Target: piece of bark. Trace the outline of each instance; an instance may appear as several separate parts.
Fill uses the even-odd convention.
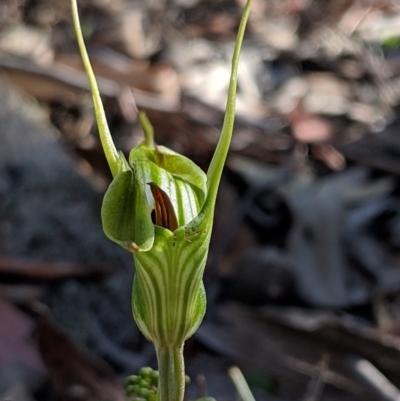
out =
[[[80,264],[60,261],[48,262],[36,261],[23,259],[2,257],[0,255],[0,277],[12,277],[26,280],[45,281],[49,281],[62,280],[70,278],[77,278],[103,276],[112,273],[112,269],[106,266],[92,267],[84,266]]]
[[[8,55],[0,55],[0,70],[4,71],[7,79],[34,97],[42,101],[54,101],[75,103],[79,103],[79,98],[84,94],[89,92],[89,85],[86,73],[78,69],[69,66],[65,64],[55,62],[52,66],[42,66],[30,60]],[[173,90],[172,99],[168,98],[164,99],[161,95],[138,88],[132,87],[136,103],[139,107],[167,111],[174,111],[178,108],[177,99],[178,95],[176,89]],[[96,78],[101,96],[119,101],[121,95],[121,91],[124,86],[129,86],[129,83],[119,82],[115,80],[100,76],[96,73]],[[169,75],[173,85],[178,85],[173,70],[167,71],[160,70],[157,74],[157,81],[161,81]],[[149,73],[143,79],[149,78]]]
[[[9,55],[0,55],[0,69],[4,70],[9,80],[22,88],[36,98],[47,101],[62,101],[68,100],[76,103],[78,97],[89,90],[89,84],[85,73],[61,64],[56,63],[51,66],[42,66],[37,64],[33,61]],[[99,90],[102,95],[111,98],[115,98],[119,96],[120,88],[115,82],[104,79],[98,79]]]
[[[22,284],[9,284],[11,285],[4,284],[0,284],[0,298],[7,300],[13,303],[20,304],[30,304],[35,301],[39,300],[42,296],[44,291],[42,287],[36,285]]]

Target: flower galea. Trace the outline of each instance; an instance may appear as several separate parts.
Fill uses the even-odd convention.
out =
[[[164,147],[153,145],[150,135],[142,144],[131,150],[128,163],[121,154],[117,172],[105,196],[102,208],[102,218],[104,231],[109,238],[134,254],[136,270],[133,292],[133,309],[135,318],[139,327],[145,336],[157,346],[164,344],[182,344],[194,331],[200,323],[205,311],[205,300],[202,277],[208,249],[212,221],[206,217],[203,208],[206,203],[207,185],[207,176],[191,160]]]
[[[206,262],[212,228],[215,204],[219,184],[230,143],[234,124],[237,72],[240,51],[252,0],[247,1],[240,25],[234,51],[225,117],[221,135],[207,175],[189,159],[165,147],[155,145],[153,137],[153,130],[145,114],[140,111],[139,120],[145,133],[143,143],[131,150],[128,160],[116,149],[108,128],[103,107],[96,82],[85,47],[79,22],[76,0],[71,0],[75,27],[80,50],[90,84],[100,138],[113,178],[104,198],[101,212],[104,231],[108,238],[133,253],[136,269],[133,287],[132,302],[133,313],[138,326],[147,339],[154,343],[157,353],[160,374],[159,389],[159,398],[164,401],[182,400],[184,389],[184,369],[182,352],[184,341],[193,334],[201,322],[205,312],[206,298],[202,279]]]

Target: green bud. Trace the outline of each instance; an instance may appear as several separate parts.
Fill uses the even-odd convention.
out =
[[[139,383],[140,388],[148,388],[150,387],[150,383],[146,380],[145,379],[141,379]]]
[[[139,391],[138,395],[144,398],[148,398],[146,397],[153,393],[151,390],[145,388],[141,388]]]
[[[153,369],[150,367],[142,367],[139,371],[139,375],[143,377],[148,376],[149,376],[153,373]]]
[[[137,394],[140,389],[140,386],[136,384],[132,385],[128,385],[126,389],[127,396],[128,395],[132,395]]]
[[[153,371],[151,374],[151,378],[152,382],[154,385],[158,385],[159,377],[159,372],[157,371]]]
[[[130,385],[137,384],[139,382],[140,378],[136,375],[131,375],[129,376],[125,379],[125,381],[126,385]]]

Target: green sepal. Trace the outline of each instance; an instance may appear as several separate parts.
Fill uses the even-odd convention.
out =
[[[120,166],[119,171],[111,183],[105,195],[102,206],[101,214],[104,231],[108,238],[131,252],[148,251],[152,247],[154,240],[154,225],[151,218],[151,208],[146,195],[145,187],[123,157],[121,155],[123,162]]]

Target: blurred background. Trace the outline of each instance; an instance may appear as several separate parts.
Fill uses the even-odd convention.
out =
[[[188,399],[209,395],[221,400],[237,400],[236,388],[226,371],[234,364],[241,368],[257,401],[400,400],[400,3],[395,0],[254,0],[241,58],[235,132],[220,191],[209,260],[204,278],[208,296],[208,311],[202,326],[185,347],[187,372],[192,377]],[[0,399],[16,401],[125,401],[123,378],[144,366],[157,367],[153,346],[144,339],[133,322],[130,303],[133,269],[131,255],[106,239],[101,229],[100,210],[103,195],[111,179],[98,139],[90,94],[73,33],[69,0],[1,0],[0,5]],[[244,0],[87,0],[79,2],[82,26],[116,147],[126,153],[144,138],[133,106],[146,111],[155,129],[156,142],[188,156],[206,171],[219,136],[226,100],[231,55]]]

